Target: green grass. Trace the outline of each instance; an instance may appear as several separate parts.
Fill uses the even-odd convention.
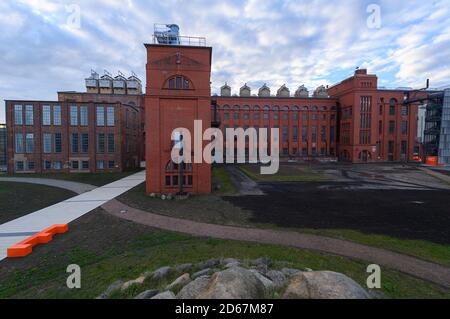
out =
[[[70,191],[48,186],[22,183],[8,182],[0,182],[0,224],[4,223],[46,207],[77,195]]]
[[[213,167],[212,172],[212,177],[214,193],[219,194],[234,194],[236,191],[236,189],[232,182],[231,178],[228,173],[224,167]]]
[[[78,182],[92,185],[97,186],[103,186],[110,183],[128,176],[137,172],[136,170],[131,172],[118,172],[96,173],[42,173],[24,174],[20,174],[8,175],[11,176],[17,177],[38,178],[43,178],[64,180]]]
[[[443,245],[423,240],[408,240],[395,238],[383,235],[371,234],[365,234],[358,231],[343,229],[326,229],[322,230],[302,229],[301,232],[314,234],[336,238],[352,241],[370,246],[382,248],[416,257],[430,261],[450,267],[450,245]]]
[[[246,166],[239,166],[240,170],[253,180],[259,182],[320,182],[329,181],[333,178],[312,170],[305,166],[281,165],[278,173],[271,175],[263,175],[259,173],[259,167],[252,165],[253,166],[248,165]]]
[[[332,270],[346,274],[362,285],[365,285],[367,264],[359,261],[292,248],[273,245],[254,244],[245,242],[199,238],[175,233],[155,230],[148,228],[144,231],[140,225],[129,223],[123,225],[127,230],[127,240],[118,239],[107,243],[105,249],[98,251],[91,249],[89,245],[80,245],[62,250],[57,254],[42,254],[36,265],[29,265],[23,269],[14,265],[10,265],[13,269],[0,277],[0,298],[95,298],[117,279],[129,280],[137,277],[143,272],[156,269],[161,266],[200,262],[212,258],[222,258],[231,257],[245,260],[266,256],[275,261],[289,262],[291,266],[299,269],[310,268],[317,270]],[[450,298],[450,293],[433,284],[407,276],[392,270],[382,269],[382,292],[389,298]],[[80,265],[82,273],[82,288],[70,290],[65,285],[67,274],[64,269],[71,263]],[[141,287],[134,287],[118,297],[132,297],[144,289],[145,285]],[[122,226],[117,226],[113,228],[116,235],[125,230]],[[73,237],[78,234],[75,226],[71,231]],[[88,237],[85,241],[96,240]],[[159,286],[163,286],[168,282],[162,282]],[[41,253],[45,248],[35,254]]]

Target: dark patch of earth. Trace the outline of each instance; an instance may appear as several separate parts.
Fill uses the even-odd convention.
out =
[[[344,190],[336,184],[333,190],[318,189],[319,183],[261,183],[260,185],[266,196],[250,196],[224,197],[224,199],[241,208],[249,210],[254,214],[250,222],[274,224],[281,227],[294,228],[329,229],[349,229],[371,234],[379,234],[403,239],[420,240],[426,240],[441,244],[450,244],[450,191],[442,190],[425,191],[409,190]]]

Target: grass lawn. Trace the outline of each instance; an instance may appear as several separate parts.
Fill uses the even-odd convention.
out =
[[[260,165],[243,165],[239,166],[240,170],[253,180],[257,182],[314,182],[329,181],[333,179],[332,177],[319,172],[314,171],[312,168],[306,165],[298,165],[280,164],[279,170],[277,174],[269,175],[260,175]]]
[[[10,182],[0,182],[0,224],[7,222],[35,211],[75,196],[77,195],[70,191],[48,186]]]
[[[158,198],[151,198],[145,194],[145,185],[142,184],[117,198],[128,205],[142,210],[169,216],[193,220],[201,222],[249,227],[266,228],[281,230],[296,231],[303,233],[308,233],[347,240],[389,250],[435,262],[443,265],[450,266],[450,246],[431,242],[424,240],[415,240],[401,239],[379,234],[366,234],[359,231],[348,229],[299,229],[291,228],[287,229],[268,223],[257,223],[252,221],[253,212],[232,204],[230,201],[226,200],[218,195],[195,195],[186,200],[178,201],[164,201]]]
[[[212,168],[212,174],[213,192],[217,194],[233,194],[237,191],[236,190],[235,186],[234,186],[231,178],[223,166],[216,166]]]
[[[71,224],[71,230],[66,234],[55,237],[51,244],[37,247],[31,256],[21,259],[10,259],[0,262],[0,298],[95,298],[113,282],[118,279],[126,280],[136,278],[142,272],[155,269],[162,266],[203,261],[212,258],[227,258],[252,259],[265,256],[275,261],[287,261],[292,266],[300,269],[309,268],[316,270],[331,270],[344,273],[364,286],[367,275],[366,270],[367,265],[359,261],[302,250],[272,245],[255,244],[236,241],[220,240],[193,237],[170,232],[161,231],[128,222],[109,215],[99,209],[85,216]],[[389,298],[450,298],[450,293],[435,285],[386,269],[382,269],[382,292]],[[67,277],[66,266],[74,263],[81,266],[81,289],[68,289],[65,285]]]
[[[138,172],[139,171],[131,171],[129,172],[93,173],[44,173],[40,174],[36,173],[28,174],[21,174],[7,175],[10,176],[18,177],[39,178],[58,179],[71,181],[83,183],[92,185],[97,186],[103,186]]]

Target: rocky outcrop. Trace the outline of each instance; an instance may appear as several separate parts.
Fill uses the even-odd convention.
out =
[[[273,298],[302,299],[356,299],[379,298],[379,294],[369,293],[365,290],[352,279],[342,274],[329,271],[313,271],[307,268],[301,269],[292,268],[292,264],[288,262],[273,261],[268,258],[260,258],[253,260],[239,260],[231,258],[221,259],[212,259],[195,264],[186,264],[162,267],[154,271],[145,272],[135,279],[124,282],[116,281],[105,290],[98,298],[104,299],[112,296],[117,297],[130,297],[130,293],[136,293],[135,299],[254,299]]]
[[[214,274],[211,278],[206,289],[196,298],[201,299],[261,299],[265,297],[265,288],[263,283],[250,271],[246,269],[238,267],[234,267]]]
[[[287,288],[283,296],[286,299],[369,299],[370,295],[358,284],[350,278],[342,274],[329,271],[313,271],[311,272],[303,272],[295,274],[291,279]]]

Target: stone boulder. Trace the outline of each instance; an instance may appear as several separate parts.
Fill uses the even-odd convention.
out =
[[[164,292],[160,293],[150,299],[176,299],[176,298],[173,292],[169,291]]]
[[[169,266],[164,266],[166,267],[162,267],[153,272],[151,277],[155,280],[160,280],[164,278],[169,275],[169,274],[172,270],[173,269]]]
[[[206,288],[198,297],[198,299],[261,299],[265,298],[265,288],[263,283],[258,279],[254,273],[246,269],[238,267],[234,267],[220,272],[215,273],[211,278]]]
[[[204,276],[209,275],[213,272],[213,270],[209,268],[208,268],[201,270],[197,272],[192,275],[192,279],[196,279],[196,278]]]
[[[284,299],[370,299],[370,295],[358,284],[350,278],[342,274],[329,271],[314,271],[312,272],[304,272],[298,273],[292,276],[288,286],[283,296]]]
[[[137,278],[136,279],[125,282],[121,287],[121,290],[125,290],[132,286],[133,285],[139,285],[143,284],[146,278],[145,276],[141,276]]]
[[[283,274],[283,272],[275,270],[271,270],[266,273],[265,276],[273,282],[274,288],[278,288],[283,287],[286,283],[287,280],[285,274]]]
[[[175,271],[178,273],[183,273],[191,271],[193,267],[193,264],[191,263],[185,263],[187,264],[182,264],[175,267]]]
[[[106,290],[95,299],[106,299],[110,297],[112,293],[121,288],[124,282],[122,280],[118,280],[114,282],[109,286],[108,286]]]
[[[181,287],[187,284],[191,280],[190,277],[189,273],[186,273],[179,277],[166,287],[166,290],[173,290]]]
[[[150,299],[155,296],[159,293],[159,291],[155,289],[150,289],[152,290],[147,290],[137,295],[134,299]]]
[[[189,283],[181,289],[177,295],[178,300],[179,299],[196,299],[206,288],[209,282],[210,277],[208,276],[202,276]]]

